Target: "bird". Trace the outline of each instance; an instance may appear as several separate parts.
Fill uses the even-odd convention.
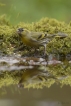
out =
[[[47,35],[41,32],[32,32],[26,29],[22,28],[18,28],[17,31],[17,32],[19,35],[23,43],[27,46],[34,47],[32,48],[37,48],[41,46],[45,47],[44,48],[44,55],[46,55],[46,47],[47,43],[51,42],[50,41],[50,39],[44,37]],[[43,39],[44,38],[46,39]]]

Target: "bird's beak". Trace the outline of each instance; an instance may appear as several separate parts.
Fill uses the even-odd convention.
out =
[[[25,30],[22,28],[18,28],[17,31],[18,34],[20,34]]]
[[[20,83],[18,85],[19,88],[24,88],[24,85]]]
[[[20,31],[21,30],[17,29],[17,33],[20,33]]]
[[[17,29],[17,33],[20,34],[21,33],[19,29]]]

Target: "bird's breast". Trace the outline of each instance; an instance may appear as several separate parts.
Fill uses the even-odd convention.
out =
[[[23,37],[22,40],[23,42],[26,46],[35,47],[35,48],[39,46],[40,45],[37,41],[33,41],[35,40],[28,38],[30,37]]]

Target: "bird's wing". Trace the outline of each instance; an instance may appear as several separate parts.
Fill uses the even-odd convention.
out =
[[[50,42],[50,39],[46,38],[47,39],[40,40],[41,45],[42,44],[46,44]]]
[[[68,36],[68,34],[67,33],[59,32],[56,34],[56,37],[64,38]]]
[[[35,39],[38,40],[40,40],[44,38],[45,34],[41,32],[30,32],[30,36]]]

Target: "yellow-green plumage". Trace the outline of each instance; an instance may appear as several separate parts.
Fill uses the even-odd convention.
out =
[[[34,47],[34,48],[39,46],[42,45],[40,42],[33,38],[29,35],[28,34],[26,35],[22,34],[21,37],[21,39],[25,45],[32,47]]]
[[[21,39],[26,46],[35,47],[33,48],[38,48],[40,46],[44,46],[44,50],[45,48],[44,52],[46,52],[46,45],[50,40],[48,38],[43,40],[42,38],[44,38],[45,34],[41,32],[31,32],[26,29],[20,28],[18,29],[18,33],[21,38]]]
[[[38,48],[40,46],[44,46],[44,54],[46,54],[46,44],[48,44],[50,40],[52,40],[54,37],[59,39],[62,38],[60,39],[67,37],[68,35],[64,33],[60,32],[59,32],[55,34],[49,34],[41,32],[33,32],[32,30],[32,32],[26,29],[20,28],[19,27],[18,31],[17,31],[23,43],[27,46],[34,47],[34,48]]]

